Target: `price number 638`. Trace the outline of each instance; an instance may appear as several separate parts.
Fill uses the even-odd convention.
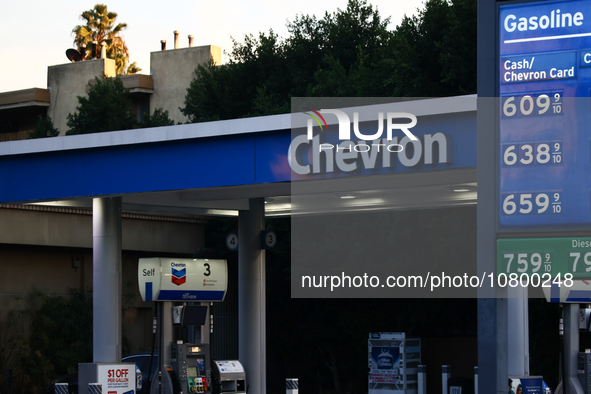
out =
[[[503,163],[508,166],[512,166],[518,163],[522,165],[539,164],[559,164],[562,160],[561,147],[561,143],[557,142],[553,144],[553,151],[551,151],[549,143],[540,143],[536,145],[527,143],[526,144],[512,145],[508,146],[503,153]],[[523,153],[523,158],[519,159],[516,151],[517,146]]]

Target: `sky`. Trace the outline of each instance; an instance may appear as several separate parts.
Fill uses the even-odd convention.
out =
[[[194,45],[216,45],[229,52],[234,38],[241,43],[246,33],[257,36],[259,32],[267,32],[271,29],[281,37],[288,37],[286,22],[293,21],[296,15],[314,15],[321,19],[327,11],[333,14],[338,8],[345,9],[348,0],[300,0],[296,1],[252,0],[245,1],[231,0],[190,0],[160,1],[146,0],[139,2],[112,0],[107,2],[108,10],[118,14],[117,22],[128,23],[123,35],[130,52],[130,61],[136,61],[144,74],[150,74],[149,65],[150,52],[160,50],[160,40],[167,39],[167,49],[173,48],[173,30],[180,30],[180,49],[188,46],[188,35],[194,35]],[[0,8],[0,92],[47,86],[47,66],[69,62],[64,53],[69,48],[74,47],[72,29],[83,22],[79,17],[82,12],[93,8],[97,1],[52,0],[11,0],[3,2]],[[390,29],[394,29],[405,15],[416,15],[417,9],[423,7],[424,0],[369,0],[370,5],[377,6],[382,18],[391,17]]]

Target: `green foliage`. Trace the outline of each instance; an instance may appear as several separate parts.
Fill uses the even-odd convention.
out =
[[[135,116],[131,111],[131,101],[127,90],[119,77],[109,78],[104,76],[100,78],[95,77],[95,83],[91,86],[87,97],[78,96],[79,105],[76,113],[68,115],[67,124],[69,128],[65,135],[73,135],[112,131],[125,130],[137,128],[154,127],[173,125],[174,121],[170,119],[168,111],[159,108],[155,108],[153,115],[146,115],[142,123],[138,123]]]
[[[121,35],[122,31],[127,27],[127,23],[121,23],[115,24],[117,13],[108,11],[106,5],[102,4],[96,4],[91,10],[85,11],[79,17],[84,20],[86,24],[75,26],[72,32],[75,36],[74,43],[80,49],[83,44],[87,47],[86,59],[91,59],[90,46],[94,40],[100,45],[103,40],[106,44],[107,57],[115,60],[117,76],[124,73],[131,74],[141,71],[134,62],[128,66],[129,54],[128,48]]]
[[[169,114],[167,110],[163,110],[162,108],[156,108],[152,115],[145,114],[144,120],[140,126],[144,128],[152,127],[169,126],[174,125],[174,121],[169,118]]]
[[[405,18],[395,32],[397,61],[392,64],[390,82],[394,87],[394,93],[399,96],[416,97],[445,96],[472,93],[476,93],[476,53],[477,49],[476,36],[477,5],[474,0],[453,0],[451,3],[445,0],[428,0],[418,16]]]
[[[30,346],[49,360],[57,376],[77,372],[78,362],[92,362],[92,293],[74,289],[70,289],[70,296],[67,297],[44,293],[37,291],[33,293],[34,301],[39,307],[33,309],[31,320],[31,329]]]
[[[196,122],[289,112],[291,97],[313,96],[318,97],[422,97],[447,96],[476,92],[476,0],[427,0],[424,8],[417,16],[405,18],[393,32],[386,29],[390,18],[382,19],[378,11],[365,0],[349,0],[346,8],[318,19],[314,16],[299,16],[288,24],[289,37],[283,40],[271,31],[267,34],[261,32],[257,39],[251,35],[246,36],[243,43],[234,42],[229,63],[219,66],[212,64],[197,68],[197,78],[191,82],[182,111],[192,122]]]
[[[69,296],[52,295],[34,289],[25,300],[16,299],[17,304],[3,320],[0,329],[0,392],[11,392],[15,394],[43,393],[52,380],[59,376],[77,371],[78,362],[92,362],[92,298],[91,293],[72,289]]]
[[[50,116],[42,117],[40,115],[33,131],[29,133],[29,139],[42,138],[50,137],[54,137],[59,135],[59,130],[56,128],[54,126]]]
[[[22,308],[22,299],[16,299],[17,304],[4,319],[0,328],[0,392],[11,392],[15,394],[28,394],[42,391],[49,381],[49,377],[52,367],[48,360],[39,352],[31,348],[25,329],[28,315],[28,311]]]
[[[91,87],[87,97],[78,96],[79,105],[77,108],[77,113],[68,115],[67,125],[70,128],[65,135],[84,134],[111,131],[131,129],[136,126],[135,118],[130,109],[131,102],[129,98],[129,94],[119,77],[113,78],[107,78],[104,76],[100,78],[95,76],[95,82]]]

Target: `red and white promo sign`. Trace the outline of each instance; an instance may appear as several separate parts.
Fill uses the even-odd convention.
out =
[[[98,364],[98,383],[102,383],[102,390],[103,394],[126,394],[135,393],[136,382],[135,365],[133,364]]]

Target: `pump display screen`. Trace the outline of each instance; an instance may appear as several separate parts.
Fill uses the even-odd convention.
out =
[[[206,306],[200,306],[184,306],[182,316],[182,325],[204,325],[205,323],[208,307]]]
[[[198,377],[197,370],[197,368],[195,367],[188,367],[188,377],[195,378],[193,377]]]

